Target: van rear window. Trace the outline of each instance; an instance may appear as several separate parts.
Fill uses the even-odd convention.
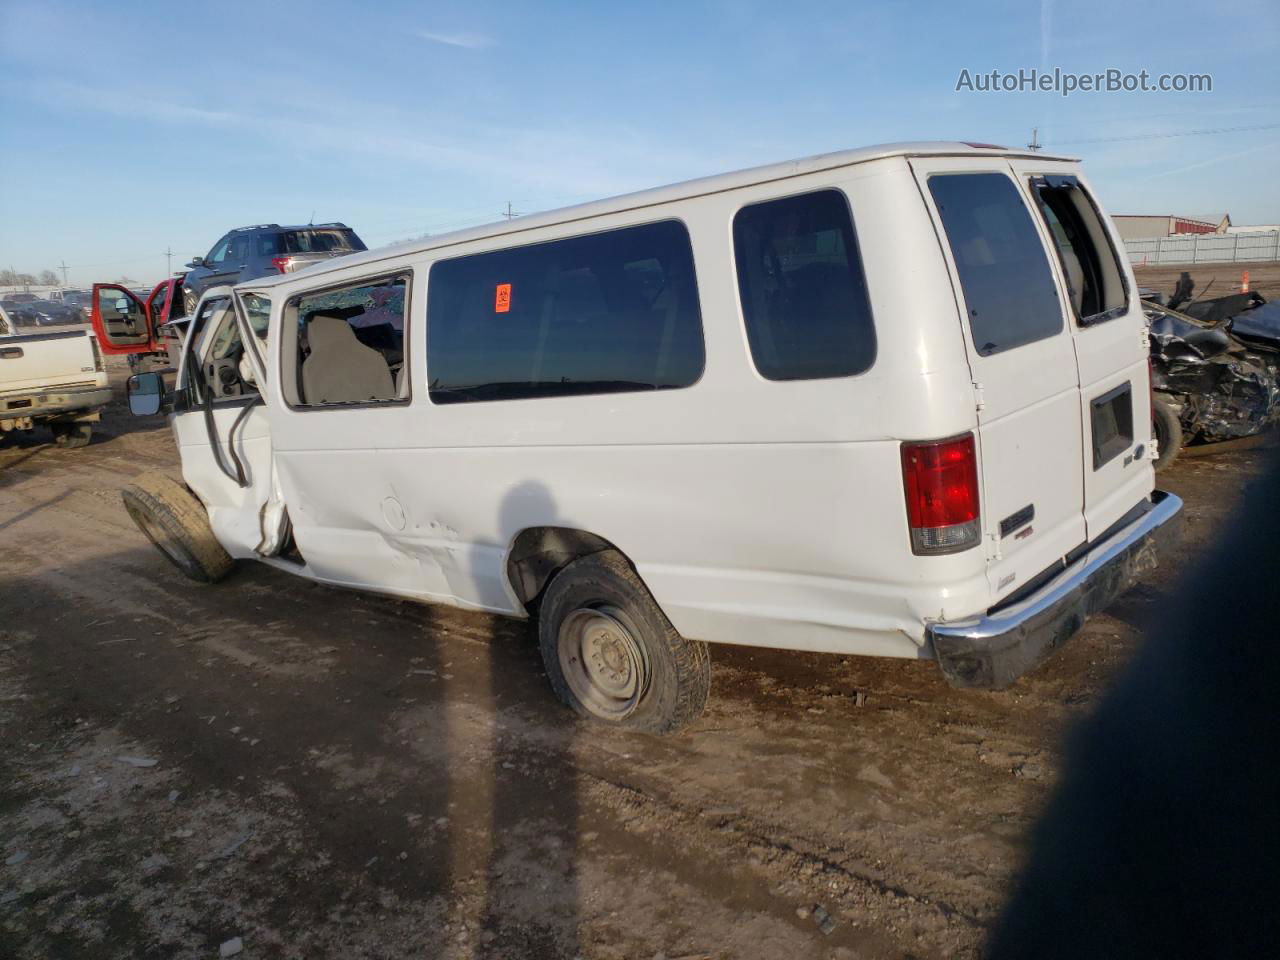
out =
[[[434,403],[493,401],[668,389],[691,386],[702,374],[705,356],[701,318],[690,239],[683,223],[662,222],[440,261],[430,267],[427,318],[429,394]]]
[[[752,358],[760,374],[771,380],[821,379],[848,376],[866,371],[875,360],[876,342],[863,270],[847,201],[839,191],[827,190],[745,206],[733,219],[734,249],[741,302]]]
[[[961,284],[974,345],[979,355],[991,355],[1051,337],[1063,330],[1063,314],[1043,243],[1012,179],[1000,173],[934,174],[927,182],[940,215]]]

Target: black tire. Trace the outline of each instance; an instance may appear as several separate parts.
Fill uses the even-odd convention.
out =
[[[1178,417],[1159,393],[1152,393],[1152,434],[1157,446],[1157,458],[1153,468],[1158,472],[1163,471],[1176,460],[1183,445],[1183,431]]]
[[[547,675],[557,696],[579,715],[612,725],[652,733],[669,733],[688,725],[701,715],[709,695],[711,674],[708,644],[683,638],[669,622],[629,563],[620,553],[610,550],[575,560],[560,571],[546,589],[539,608],[539,645]],[[602,636],[606,661],[612,656],[613,675],[635,676],[634,689],[624,698],[622,684],[609,691],[591,679],[593,658],[602,670],[612,669],[600,660],[600,645],[591,657],[579,655]],[[576,639],[585,633],[597,640]]]
[[[126,511],[157,549],[189,578],[200,583],[211,584],[223,579],[233,568],[234,561],[216,539],[209,524],[206,509],[185,485],[164,474],[145,474],[121,492]]]
[[[65,449],[72,449],[87,446],[90,442],[92,434],[92,423],[63,422],[50,424],[56,445]]]

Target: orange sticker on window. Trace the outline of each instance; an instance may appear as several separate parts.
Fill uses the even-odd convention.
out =
[[[496,313],[504,313],[509,312],[511,301],[511,283],[503,283],[496,285],[495,298],[495,306],[494,308]]]

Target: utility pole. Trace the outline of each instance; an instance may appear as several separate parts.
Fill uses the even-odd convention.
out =
[[[60,264],[60,268],[63,274],[63,285],[65,289],[68,285],[68,273],[67,275],[68,268],[65,263],[65,259],[63,259]]]
[[[171,245],[166,248],[165,254],[167,263],[166,275],[166,279],[170,278],[172,275],[171,263],[172,255]]]
[[[502,216],[509,220],[520,215],[520,214],[512,209],[512,205],[510,201],[508,201],[506,209],[502,214]]]
[[[1043,145],[1038,140],[1038,128],[1033,128],[1033,135],[1030,143],[1027,144],[1028,149],[1035,151],[1039,151]]]

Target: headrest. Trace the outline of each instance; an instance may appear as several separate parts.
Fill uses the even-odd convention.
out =
[[[308,326],[307,335],[312,351],[319,349],[326,350],[343,348],[356,339],[355,335],[347,321],[339,317],[328,315],[313,315]]]

